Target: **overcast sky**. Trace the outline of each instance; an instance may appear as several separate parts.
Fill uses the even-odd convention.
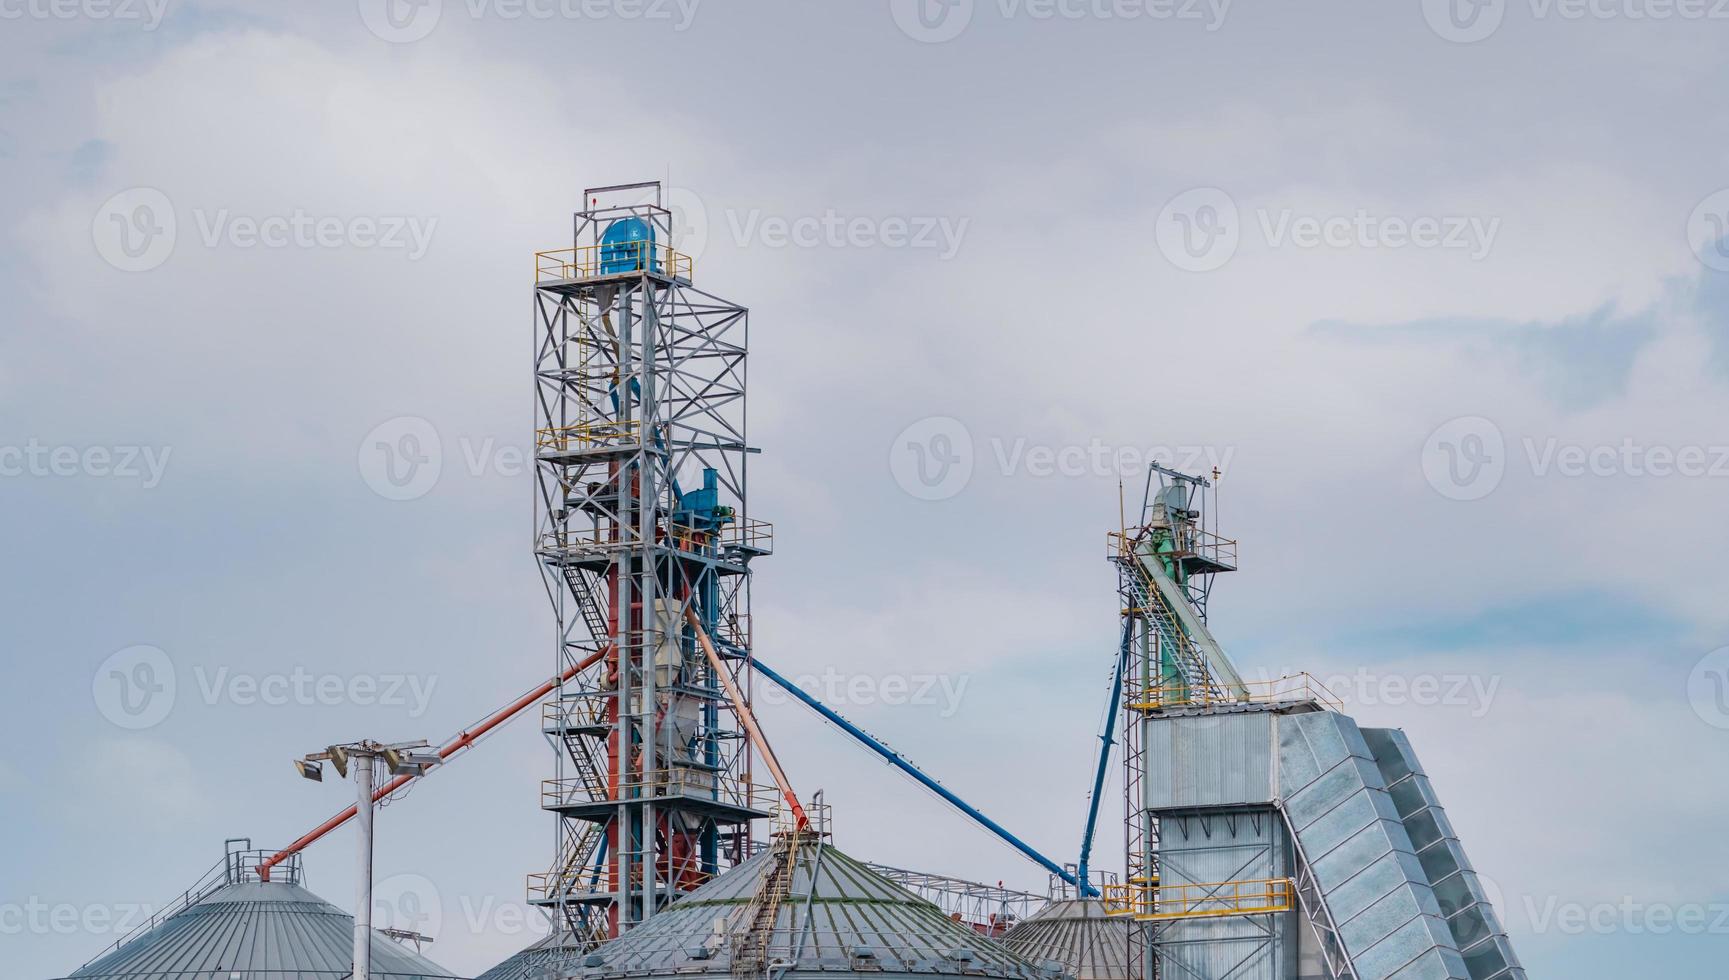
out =
[[[777,554],[758,563],[757,653],[781,671],[811,677],[848,712],[1047,853],[1074,859],[1118,619],[1104,536],[1144,458],[1221,472],[1221,530],[1241,539],[1242,570],[1217,583],[1214,629],[1247,673],[1328,676],[1362,723],[1406,727],[1534,975],[1583,979],[1718,973],[1729,943],[1729,603],[1729,250],[1729,12],[1689,0],[1274,3],[1263,0],[949,0],[948,4],[615,0],[336,0],[296,5],[148,0],[0,0],[0,656],[0,956],[10,977],[63,976],[218,859],[226,836],[279,847],[345,803],[342,786],[297,781],[287,760],[337,739],[445,737],[532,686],[551,665],[551,619],[530,550],[531,253],[564,245],[583,186],[666,179],[700,286],[751,307],[752,512],[775,523]],[[521,905],[524,875],[548,866],[553,822],[536,804],[551,752],[531,722],[502,733],[380,815],[379,886],[458,972],[477,972],[540,935]],[[839,845],[870,860],[1043,890],[1044,874],[789,704],[763,709],[797,785],[835,805]],[[306,854],[312,889],[351,908],[351,831]],[[437,468],[393,482],[376,449],[408,433]],[[1121,865],[1120,794],[1112,769],[1100,863]]]

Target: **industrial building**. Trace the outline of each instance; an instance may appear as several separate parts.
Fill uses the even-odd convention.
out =
[[[727,975],[738,980],[824,975],[964,975],[1006,980],[1516,980],[1525,974],[1411,744],[1399,730],[1359,727],[1323,687],[1304,676],[1246,681],[1210,631],[1206,611],[1215,576],[1236,569],[1236,545],[1209,522],[1207,477],[1153,467],[1136,518],[1108,535],[1122,611],[1113,688],[1078,865],[1049,859],[883,743],[787,682],[753,650],[750,570],[773,552],[773,528],[749,508],[747,414],[748,309],[696,287],[693,260],[677,251],[658,183],[589,189],[573,222],[571,247],[537,254],[534,292],[536,489],[533,552],[551,601],[550,680],[438,749],[437,763],[464,752],[491,728],[534,710],[554,752],[539,798],[557,837],[545,866],[526,873],[527,901],[547,912],[548,935],[481,975],[483,980]],[[1047,897],[864,863],[836,848],[819,802],[798,797],[749,708],[759,680],[778,685],[1053,876]],[[167,914],[72,976],[176,980],[293,980],[347,976],[356,922],[299,887],[300,850],[347,820],[352,808],[275,854],[239,849]],[[1122,767],[1125,867],[1106,873],[1088,866],[1112,759]],[[439,978],[451,976],[397,940],[371,935],[373,977]],[[423,762],[365,797],[385,799],[426,770]]]

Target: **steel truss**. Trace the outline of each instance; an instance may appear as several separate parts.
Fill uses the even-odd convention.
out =
[[[749,317],[746,309],[693,287],[687,259],[670,250],[671,213],[658,205],[658,184],[588,191],[575,225],[574,262],[540,256],[533,295],[537,431],[534,547],[555,617],[555,677],[604,649],[607,655],[553,691],[543,706],[543,728],[556,749],[555,776],[543,786],[543,806],[557,814],[554,862],[546,872],[530,876],[529,901],[549,909],[571,944],[586,947],[623,932],[748,855],[752,820],[769,812],[751,777],[751,752],[713,669],[696,645],[684,613],[693,609],[743,691],[750,692],[749,564],[770,551],[767,525],[751,521],[747,507],[745,404]],[[601,204],[614,191],[652,197],[653,203]],[[647,231],[620,246],[615,225],[623,220]]]

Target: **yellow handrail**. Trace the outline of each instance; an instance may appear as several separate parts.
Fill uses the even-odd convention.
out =
[[[1130,916],[1141,921],[1155,921],[1264,914],[1288,911],[1295,907],[1295,885],[1289,877],[1212,883],[1151,884],[1145,883],[1106,884],[1103,893],[1105,914],[1112,916]]]
[[[640,423],[636,421],[602,420],[536,430],[536,445],[538,449],[565,452],[581,448],[628,443],[636,440],[640,431]]]
[[[615,275],[634,275],[647,271],[689,281],[694,277],[694,258],[663,243],[640,241],[602,243],[535,253],[535,280],[537,284],[587,279]]]
[[[1276,703],[1314,701],[1334,711],[1343,710],[1343,702],[1311,674],[1304,672],[1266,681],[1246,681],[1242,683],[1246,691],[1222,693],[1206,688],[1196,688],[1185,685],[1157,685],[1125,691],[1125,706],[1133,710],[1147,711],[1173,707],[1195,706],[1199,707],[1248,703]]]

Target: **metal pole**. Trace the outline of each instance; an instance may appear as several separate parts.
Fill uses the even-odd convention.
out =
[[[353,963],[353,980],[369,980],[373,870],[373,821],[374,809],[373,792],[375,757],[367,754],[356,754],[353,763],[354,776],[358,792],[357,796],[359,877],[354,932]]]

